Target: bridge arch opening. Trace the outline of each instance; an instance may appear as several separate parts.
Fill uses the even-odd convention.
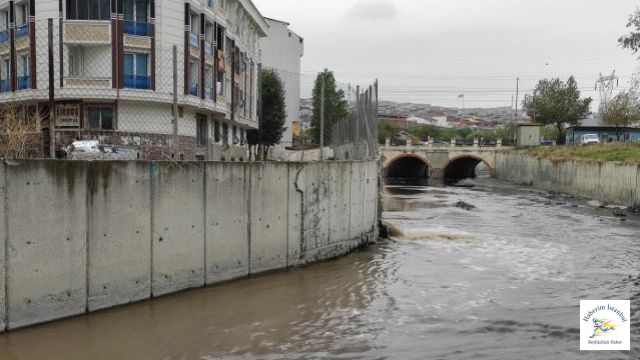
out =
[[[491,166],[485,161],[479,157],[470,155],[465,155],[450,160],[444,168],[443,173],[445,181],[456,181],[471,178],[477,178],[480,169],[488,171],[491,170]]]
[[[397,157],[391,161],[390,161],[385,170],[385,174],[388,179],[409,179],[424,180],[429,178],[429,173],[431,166],[428,160],[420,156],[412,154],[406,154]]]

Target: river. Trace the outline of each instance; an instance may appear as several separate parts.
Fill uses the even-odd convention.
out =
[[[588,201],[487,180],[478,180],[474,188],[400,185],[386,187],[384,199],[384,219],[402,231],[395,238],[338,260],[305,268],[187,292],[155,300],[0,335],[0,360],[48,359],[80,360],[95,359],[169,360],[194,359],[468,359],[638,359],[640,355],[639,311],[640,293],[640,216],[629,216],[626,222],[612,215],[613,210]],[[579,299],[632,299],[633,352],[579,352]],[[469,211],[455,206],[460,199],[476,207]]]

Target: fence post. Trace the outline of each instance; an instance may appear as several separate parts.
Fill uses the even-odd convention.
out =
[[[179,157],[178,150],[179,152],[178,135],[178,117],[179,119],[178,110],[178,83],[177,50],[177,45],[174,45],[173,48],[173,126],[174,148],[174,154],[173,158],[177,160]]]
[[[56,147],[55,130],[56,123],[55,118],[55,92],[54,87],[55,83],[54,64],[53,41],[53,18],[48,18],[48,63],[49,77],[48,81],[49,91],[49,131],[50,141],[49,152],[50,158],[55,159],[55,151]]]
[[[326,73],[322,73],[321,87],[320,122],[320,137],[319,141],[320,149],[320,161],[322,162],[324,159],[324,133],[325,129],[324,128],[325,116],[324,111],[325,113],[325,85]]]

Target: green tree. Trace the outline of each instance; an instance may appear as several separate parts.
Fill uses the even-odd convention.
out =
[[[618,43],[623,49],[627,49],[632,50],[633,54],[637,54],[640,50],[640,8],[637,8],[634,13],[630,15],[626,27],[630,29],[630,33],[619,38]]]
[[[386,139],[390,139],[394,137],[402,128],[394,124],[388,119],[380,119],[378,123],[378,144],[385,144]]]
[[[551,124],[555,125],[559,132],[558,139],[558,143],[563,143],[563,124],[577,125],[590,114],[590,106],[592,102],[592,98],[581,99],[577,83],[572,75],[565,83],[558,78],[554,79],[546,79],[539,81],[532,95],[526,95],[524,101],[523,106],[528,116],[534,118],[537,123],[547,125]]]
[[[250,131],[247,135],[247,139],[250,146],[254,147],[257,145],[262,151],[262,159],[266,158],[267,153],[270,147],[279,143],[285,130],[286,113],[285,94],[283,83],[275,70],[271,69],[264,69],[261,73],[261,115],[259,121],[259,130]]]
[[[603,123],[610,126],[619,127],[629,126],[640,119],[640,103],[637,95],[631,91],[622,91],[606,104],[602,104],[600,108],[600,116]]]
[[[345,99],[344,91],[337,89],[336,82],[333,72],[326,69],[317,75],[313,91],[313,115],[311,125],[313,129],[312,133],[316,144],[320,144],[320,130],[322,81],[324,80],[324,143],[329,145],[331,137],[331,131],[338,122],[346,120],[349,114],[347,101]]]

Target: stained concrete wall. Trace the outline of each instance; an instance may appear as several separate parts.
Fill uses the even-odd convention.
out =
[[[548,190],[577,195],[612,203],[628,205],[640,204],[640,165],[611,162],[603,163],[579,161],[553,161],[546,159],[541,159],[516,153],[498,153],[496,157],[495,173],[498,179],[524,185],[529,185]]]
[[[376,234],[378,201],[378,162],[276,163],[192,163],[20,161],[16,164],[1,164],[0,169],[0,308],[0,331],[22,327],[168,294],[188,289],[328,259],[342,255],[374,239]]]

